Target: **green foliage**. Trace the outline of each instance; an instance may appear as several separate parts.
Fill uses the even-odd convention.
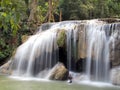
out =
[[[13,50],[13,48],[17,46],[17,42],[16,44],[17,39],[19,35],[18,32],[20,29],[20,24],[21,20],[23,20],[26,16],[25,14],[27,13],[25,12],[26,10],[24,6],[25,6],[24,2],[20,0],[0,0],[0,61],[1,61],[0,63],[10,56]],[[15,40],[16,37],[16,41]]]
[[[42,23],[44,22],[46,18],[46,14],[48,11],[48,2],[39,1],[39,5],[37,7],[37,14],[38,20],[41,24]]]
[[[75,19],[79,20],[77,19],[86,19],[99,18],[103,18],[116,17],[120,17],[120,1],[118,0],[60,0],[59,8],[63,9],[62,10],[63,18],[63,20]]]
[[[47,22],[48,16],[48,14],[49,10],[48,12],[49,8],[49,4],[48,1],[44,0],[38,0],[37,13],[36,12],[38,19],[39,23]],[[59,15],[59,13],[57,12],[59,12],[57,8],[59,4],[58,0],[52,0],[52,13],[55,15]]]
[[[9,56],[11,51],[10,50],[9,45],[6,45],[6,44],[2,38],[0,40],[0,60],[3,59],[4,59]]]
[[[3,28],[5,32],[8,32],[8,30],[11,31],[13,36],[15,36],[20,28],[20,25],[19,25],[21,18],[22,15],[23,18],[23,16],[22,14],[21,16],[21,12],[23,15],[25,13],[22,13],[22,12],[23,9],[20,7],[24,7],[22,5],[24,4],[18,0],[19,1],[13,0],[1,0],[0,3],[0,28]]]

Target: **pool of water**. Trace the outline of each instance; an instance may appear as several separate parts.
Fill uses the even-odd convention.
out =
[[[8,76],[4,76],[2,74],[0,77],[0,90],[120,90],[120,87],[119,86],[107,85],[102,84],[104,85],[100,84],[102,83],[93,84],[95,83],[91,84],[90,82],[87,82],[87,84],[82,82],[78,83],[74,83],[74,82],[71,84],[67,83],[67,81],[53,81],[38,79],[19,79],[15,77],[13,78],[12,76],[12,78]]]

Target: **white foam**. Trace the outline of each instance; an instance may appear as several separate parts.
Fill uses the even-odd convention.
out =
[[[14,76],[10,76],[8,77],[16,80],[27,81],[46,81],[46,82],[50,81],[50,80],[42,78],[29,77],[24,77]]]
[[[110,83],[101,82],[89,81],[85,80],[87,81],[80,81],[79,84],[90,85],[90,86],[103,87],[112,87],[114,86]]]

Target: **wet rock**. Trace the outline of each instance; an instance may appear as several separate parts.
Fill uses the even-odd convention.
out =
[[[67,35],[66,37],[66,32],[63,28],[62,30],[58,30],[57,35],[57,43],[59,50],[59,61],[63,63],[64,63],[65,66],[67,66],[67,62],[66,59],[67,61],[67,56],[66,45],[66,41],[67,37],[66,39]]]
[[[79,37],[78,40],[78,55],[79,59],[82,58],[86,58],[86,48],[87,50],[86,45],[86,31],[85,26],[86,25],[82,24],[78,26],[78,30],[79,28],[78,33],[79,34],[78,37]]]
[[[112,84],[116,85],[120,85],[120,67],[116,67],[112,69],[111,72],[111,80]]]
[[[85,70],[86,59],[81,59],[83,58],[79,59],[76,63],[76,72],[84,72]]]
[[[103,21],[104,21],[108,23],[120,22],[120,19],[114,18],[103,18],[98,20]]]
[[[62,63],[57,63],[53,68],[51,72],[50,71],[49,79],[54,80],[67,80],[69,73],[68,71]]]
[[[60,30],[58,30],[57,39],[57,43],[59,47],[65,47],[66,37],[66,33],[64,29]]]
[[[2,66],[0,68],[0,73],[3,74],[11,74],[10,66],[12,62],[11,60],[9,61]]]
[[[114,42],[114,46],[113,48],[111,43],[110,46],[110,60],[112,63],[112,65],[113,67],[118,66],[120,65],[120,31],[119,31],[116,36]]]
[[[30,36],[24,35],[22,37],[22,43],[26,42]]]
[[[116,50],[111,52],[112,56],[111,54],[112,63],[113,68],[114,67],[120,65],[120,50]]]

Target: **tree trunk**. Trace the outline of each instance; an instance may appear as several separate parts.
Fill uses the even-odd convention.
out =
[[[49,0],[49,15],[48,22],[50,22],[52,18],[52,0]]]
[[[49,13],[48,22],[49,22],[53,21],[52,16],[52,0],[49,0]]]
[[[60,10],[59,21],[62,21],[62,10]]]
[[[29,22],[34,21],[32,22],[37,22],[36,12],[37,8],[37,3],[38,1],[37,0],[33,0],[30,5],[30,9],[31,9],[29,18],[28,19]]]

